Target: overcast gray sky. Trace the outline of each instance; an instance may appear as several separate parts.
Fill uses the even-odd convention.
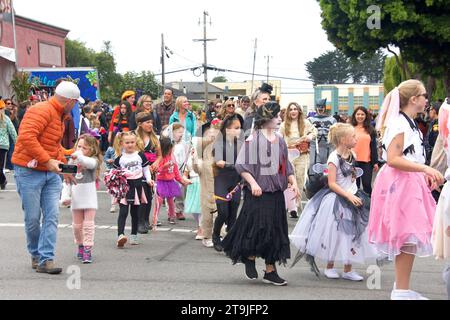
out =
[[[256,72],[266,74],[266,61],[263,57],[269,55],[273,57],[270,64],[270,74],[298,78],[308,78],[304,66],[306,62],[333,48],[321,26],[320,8],[316,0],[281,0],[275,1],[255,0],[194,0],[150,1],[136,0],[118,1],[84,0],[72,1],[42,0],[38,1],[24,0],[14,0],[17,14],[71,30],[68,38],[81,40],[94,50],[101,50],[103,40],[111,40],[119,72],[149,70],[155,73],[161,73],[160,52],[161,33],[165,33],[166,45],[175,53],[166,63],[166,70],[170,71],[201,64],[203,60],[203,46],[191,40],[203,37],[203,27],[198,24],[204,10],[208,11],[213,24],[208,27],[208,37],[219,39],[208,44],[208,63],[217,67],[252,72],[254,39],[258,37],[258,47]],[[283,81],[283,91],[302,91],[313,86],[309,82]],[[167,81],[203,81],[202,77],[196,78],[191,71],[167,76]],[[221,74],[210,72],[210,80],[216,75],[224,75],[231,81],[249,80],[252,76],[243,76],[231,73]]]

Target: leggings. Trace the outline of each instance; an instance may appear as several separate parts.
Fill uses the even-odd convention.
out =
[[[96,215],[96,210],[92,209],[82,209],[80,210],[72,210],[73,224],[73,231],[76,244],[80,246],[90,247],[94,246],[95,224],[94,220]]]
[[[174,198],[166,198],[169,209],[168,210],[168,217],[173,219],[176,217],[175,210]],[[164,201],[164,198],[157,196],[158,205],[157,207],[158,209],[156,213],[156,219],[158,219],[159,213]]]
[[[356,166],[362,169],[364,172],[363,176],[357,179],[357,184],[359,189],[361,185],[361,180],[362,182],[364,192],[368,194],[370,196],[372,193],[372,185],[373,167],[371,163],[361,162],[357,162]]]
[[[213,233],[214,237],[220,237],[220,233],[223,226],[225,223],[227,226],[227,233],[232,228],[236,220],[237,214],[239,207],[239,202],[237,201],[226,202],[222,201],[217,201],[216,203],[218,211],[218,215],[214,223],[214,228]]]
[[[143,190],[147,199],[147,204],[141,204],[139,207],[139,225],[145,226],[149,224],[150,222],[150,217],[152,202],[152,191],[150,186],[146,183],[144,183],[143,186]]]
[[[8,150],[0,149],[0,184],[4,184],[6,180],[6,176],[4,174],[3,170],[5,166],[6,158]]]
[[[124,235],[125,233],[125,226],[129,211],[129,207],[131,207],[130,212],[131,210],[131,214],[132,228],[131,235],[137,235],[138,231],[138,224],[139,218],[138,214],[139,210],[139,206],[135,205],[126,205],[120,204],[120,209],[118,221],[118,235]]]

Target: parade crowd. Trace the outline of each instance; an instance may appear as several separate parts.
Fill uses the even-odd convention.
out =
[[[45,102],[33,98],[17,107],[11,99],[0,100],[0,186],[3,191],[7,184],[4,172],[13,171],[24,212],[27,247],[31,257],[31,267],[41,273],[58,274],[63,270],[54,263],[59,207],[71,207],[76,256],[84,264],[94,263],[93,257],[101,258],[101,252],[94,252],[95,217],[99,209],[97,195],[101,184],[105,185],[111,197],[111,213],[117,213],[118,235],[112,240],[118,249],[140,245],[140,237],[163,225],[176,225],[192,214],[198,228],[195,237],[204,246],[225,254],[235,264],[242,264],[248,279],[255,280],[260,277],[256,269],[256,259],[263,259],[266,266],[262,280],[281,287],[288,284],[279,274],[279,266],[305,260],[318,277],[356,281],[365,280],[352,266],[395,262],[395,280],[391,296],[392,300],[421,300],[426,298],[409,288],[414,258],[433,256],[439,259],[450,259],[450,99],[430,103],[425,87],[419,80],[407,80],[388,94],[378,115],[360,106],[349,116],[329,115],[326,100],[317,101],[315,113],[307,114],[297,102],[282,107],[271,99],[273,87],[264,83],[252,96],[213,101],[205,110],[194,112],[186,96],[174,97],[172,89],[165,89],[161,102],[157,105],[149,95],[137,97],[134,91],[123,92],[120,104],[111,109],[100,101],[84,102],[77,85],[63,80]],[[446,267],[444,277],[450,292],[450,267]],[[288,218],[298,222],[293,230],[288,231]],[[124,229],[131,214],[131,232],[128,236]],[[160,214],[162,206],[167,208],[167,217]],[[317,263],[327,266],[321,273]]]

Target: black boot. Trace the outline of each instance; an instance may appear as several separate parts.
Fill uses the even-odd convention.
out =
[[[146,227],[145,222],[145,211],[140,209],[138,213],[138,233],[141,234],[148,234],[149,228]]]
[[[222,252],[223,250],[222,242],[220,236],[215,234],[213,234],[212,239],[214,245],[214,249],[218,252]]]

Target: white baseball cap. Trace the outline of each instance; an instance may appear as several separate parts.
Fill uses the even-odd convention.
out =
[[[56,87],[55,94],[68,99],[73,99],[78,101],[80,103],[84,105],[85,101],[80,95],[80,91],[77,85],[71,82],[67,81],[63,81]]]

